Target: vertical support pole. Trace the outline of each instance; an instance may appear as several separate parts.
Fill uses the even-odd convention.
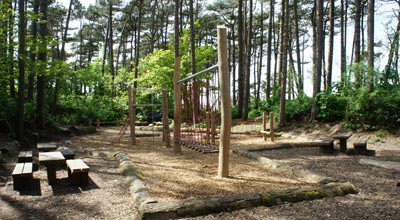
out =
[[[181,120],[181,95],[180,86],[178,82],[180,78],[180,58],[179,56],[175,56],[175,67],[174,72],[175,70],[174,77],[174,150],[175,154],[181,154],[180,138]],[[178,32],[175,32],[176,35],[178,35]]]
[[[98,118],[96,121],[96,128],[99,129],[100,127],[100,120]]]
[[[263,125],[263,129],[261,129],[265,132],[262,133],[264,140],[265,141],[267,141],[267,133],[265,133],[267,130],[266,123],[267,125],[267,113],[265,112],[263,112],[263,117],[262,121]]]
[[[214,146],[216,142],[215,143],[216,135],[216,118],[215,111],[212,111],[211,114],[211,142]]]
[[[210,139],[211,123],[211,119],[210,112],[206,112],[206,144],[210,144]]]
[[[134,113],[135,115],[134,108],[133,95],[132,88],[130,85],[128,88],[128,98],[129,120],[130,128],[131,138],[131,142],[133,146],[136,145],[135,132],[135,120]]]
[[[229,174],[229,161],[230,147],[231,125],[231,109],[230,86],[230,80],[228,64],[227,53],[227,28],[224,26],[217,26],[218,44],[218,54],[219,76],[219,84],[221,99],[221,126],[220,137],[219,156],[218,173],[218,177],[227,177]]]
[[[170,140],[169,122],[168,115],[168,97],[167,92],[164,88],[162,91],[162,106],[163,124],[163,135],[166,146],[167,147],[171,147]]]
[[[270,134],[271,142],[274,142],[274,113],[272,112],[270,112]]]
[[[92,119],[89,119],[89,125],[91,128],[92,124],[93,126]]]

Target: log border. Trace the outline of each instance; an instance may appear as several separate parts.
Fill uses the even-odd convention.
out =
[[[265,167],[271,169],[277,169],[284,172],[289,172],[303,180],[313,183],[320,183],[315,186],[309,186],[286,190],[278,191],[270,191],[255,193],[240,194],[211,198],[205,198],[186,200],[167,202],[159,202],[150,195],[145,183],[142,178],[140,168],[133,163],[127,155],[123,152],[96,151],[92,152],[88,151],[82,151],[78,153],[101,157],[114,157],[119,163],[119,167],[121,174],[127,178],[131,195],[139,209],[140,217],[144,219],[156,220],[171,219],[199,216],[226,211],[263,206],[269,207],[276,205],[319,199],[330,197],[343,196],[349,194],[355,194],[359,193],[359,189],[349,182],[336,182],[331,178],[314,174],[309,171],[296,169],[283,165],[278,162],[262,156],[256,152],[240,149],[234,149],[233,152],[238,154],[260,162]]]

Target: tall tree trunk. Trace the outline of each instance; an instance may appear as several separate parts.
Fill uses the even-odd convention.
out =
[[[37,35],[38,29],[37,31],[38,26],[37,22],[38,18],[37,17],[39,13],[39,0],[33,0],[31,4],[32,4],[33,8],[33,13],[34,17],[31,24],[31,28],[30,32],[32,37],[32,40],[31,45],[29,51],[31,64],[30,67],[28,79],[28,85],[27,100],[31,101],[33,100],[34,92],[34,83],[35,77],[34,66],[36,61],[37,41]]]
[[[312,122],[316,119],[317,111],[317,96],[320,92],[321,84],[322,67],[323,49],[324,38],[323,25],[323,0],[316,0],[315,5],[315,15],[316,13],[315,20],[315,41],[314,68],[313,97],[311,113],[310,121]]]
[[[260,39],[259,58],[258,69],[257,74],[258,72],[257,79],[257,91],[255,99],[256,100],[255,103],[257,107],[260,101],[260,96],[261,78],[263,60],[263,56],[264,50],[263,52],[264,44],[264,8],[262,0],[261,2],[261,10],[260,29]]]
[[[298,1],[296,0],[294,0],[293,5],[294,3],[294,13],[295,33],[296,52],[297,66],[297,80],[296,80],[298,95],[300,97],[302,97],[304,93],[304,86],[302,70],[301,65],[302,61],[301,57],[300,46],[299,20],[298,11]]]
[[[360,64],[361,58],[361,51],[360,53],[361,47],[360,43],[361,19],[361,0],[356,0],[354,1],[355,11],[354,20],[355,24],[354,25],[354,64],[356,65]],[[362,82],[361,75],[361,71],[357,67],[354,72],[354,85],[356,89],[360,87]]]
[[[232,95],[233,105],[237,106],[235,105],[237,104],[236,85],[236,55],[235,34],[235,23],[236,23],[235,21],[232,25],[231,30],[231,39],[232,40],[228,41],[233,43],[230,43],[232,54],[231,58],[232,64],[231,70],[232,74]]]
[[[19,28],[18,37],[19,44],[18,53],[18,65],[19,69],[18,88],[18,116],[16,128],[17,139],[22,142],[24,134],[24,119],[25,91],[25,61],[26,53],[25,51],[26,43],[25,39],[26,35],[25,7],[25,0],[18,0],[18,11],[19,17],[18,30]]]
[[[244,84],[243,105],[242,116],[242,120],[247,120],[248,118],[249,105],[250,93],[250,76],[251,56],[252,48],[253,30],[252,26],[253,14],[253,0],[249,0],[249,6],[247,26],[247,34],[246,57],[244,75]]]
[[[287,77],[287,53],[288,49],[287,45],[289,36],[288,35],[288,27],[289,21],[288,23],[289,18],[288,7],[289,1],[287,0],[283,0],[282,2],[281,15],[281,34],[280,57],[280,64],[281,62],[280,69],[281,79],[280,102],[279,125],[282,126],[285,124],[285,115],[286,97]]]
[[[340,44],[340,58],[341,56],[340,63],[340,71],[341,75],[340,82],[340,88],[343,89],[346,85],[345,86],[346,78],[346,71],[347,73],[346,66],[346,31],[345,29],[347,13],[347,0],[341,0],[340,13],[340,30],[341,35]]]
[[[334,14],[335,7],[334,0],[330,0],[330,7],[329,18],[330,24],[329,33],[328,60],[327,75],[326,89],[327,91],[331,90],[332,82],[332,71],[334,47],[334,25],[335,12]]]
[[[368,0],[368,29],[367,27],[368,35],[368,88],[371,93],[374,89],[374,16],[375,0]]]
[[[73,0],[70,0],[65,27],[64,32],[62,36],[61,54],[60,58],[62,61],[66,61],[66,57],[65,46],[67,40],[69,25],[71,15],[72,7]],[[59,87],[60,75],[58,75],[57,77],[56,75],[56,80],[55,85],[53,99],[51,107],[51,111],[53,114],[53,116],[56,112],[56,108],[57,104]]]
[[[193,0],[189,1],[190,10],[189,14],[190,26],[190,37],[191,57],[191,70],[192,74],[196,74],[196,59],[195,36],[194,15],[194,4]],[[199,105],[198,84],[196,80],[197,79],[193,79],[192,93],[193,97],[193,123],[197,123],[199,118],[199,110],[200,106]]]
[[[48,33],[47,26],[47,16],[48,0],[40,0],[40,7],[41,21],[39,25],[40,44],[39,45],[38,59],[42,65],[42,70],[41,68],[42,73],[38,75],[37,80],[37,129],[45,129],[45,114],[46,110],[45,97],[45,75],[47,59],[47,42],[46,38]]]
[[[8,45],[7,51],[8,50],[7,56],[3,56],[7,58],[7,71],[10,78],[9,86],[10,88],[10,97],[15,98],[15,93],[16,93],[15,89],[15,85],[14,74],[15,76],[14,69],[14,33],[13,28],[14,30],[14,24],[15,16],[12,12],[13,10],[12,1],[10,0],[8,4],[8,5],[10,12],[8,16],[7,29],[10,30],[5,32],[7,33],[8,31],[8,41],[6,36],[5,41],[5,42],[4,46]]]
[[[272,52],[272,40],[273,36],[271,35],[273,34],[274,18],[273,20],[274,14],[274,0],[270,0],[269,11],[269,22],[268,26],[267,51],[266,78],[266,98],[270,98],[271,94],[271,70]]]
[[[113,41],[113,5],[112,0],[109,0],[109,58],[110,72],[112,79],[112,97],[115,97],[116,95],[115,76],[114,62]]]
[[[175,7],[174,30],[175,34],[174,41],[175,58],[174,79],[174,101],[175,99],[174,106],[174,150],[175,154],[181,154],[181,147],[179,143],[180,138],[181,118],[181,93],[180,86],[178,82],[180,78],[180,58],[179,49],[180,31],[179,24],[180,18],[179,14],[181,6],[180,4],[180,0],[175,0]]]
[[[383,83],[386,84],[388,84],[390,73],[390,72],[394,71],[395,67],[393,67],[395,62],[394,63],[394,58],[395,54],[398,49],[399,45],[400,31],[400,9],[398,12],[398,22],[396,30],[395,30],[393,39],[391,43],[389,52],[388,56],[388,60],[386,66],[385,66]],[[394,78],[395,83],[398,83],[398,75],[395,80]]]
[[[140,0],[139,3],[139,14],[137,22],[136,33],[135,52],[135,63],[134,70],[135,68],[134,75],[134,79],[137,79],[138,77],[138,69],[140,58],[139,60],[140,52],[140,43],[141,35],[142,17],[143,16],[142,13],[143,0]],[[134,87],[136,90],[137,86],[137,81],[135,81],[134,83]]]
[[[245,66],[245,58],[244,54],[245,50],[244,46],[244,29],[243,0],[238,0],[238,117],[242,118],[243,112],[244,96],[244,92],[245,88],[243,83],[245,79],[244,76]]]

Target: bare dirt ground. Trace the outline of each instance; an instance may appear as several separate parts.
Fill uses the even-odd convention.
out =
[[[65,139],[72,143],[72,148],[89,150],[124,151],[139,168],[152,196],[159,201],[167,201],[220,196],[241,193],[260,192],[268,190],[280,190],[310,185],[285,174],[263,168],[255,162],[231,153],[230,178],[216,179],[218,154],[202,154],[183,147],[183,155],[176,156],[171,148],[164,147],[160,137],[138,137],[136,147],[130,146],[129,138],[126,134],[121,141],[111,144],[112,140],[118,135],[119,127],[100,128],[95,134]],[[290,204],[284,204],[268,208],[262,207],[215,214],[187,219],[400,219],[400,187],[395,185],[400,182],[400,172],[359,164],[359,159],[365,157],[340,154],[331,156],[321,155],[317,148],[300,148],[298,149],[272,150],[261,152],[265,156],[280,162],[310,170],[316,173],[336,178],[341,181],[350,181],[360,188],[361,194]],[[124,177],[119,174],[117,162],[113,158],[76,155],[90,166],[90,181],[87,187],[73,187],[68,184],[66,169],[60,168],[57,172],[58,183],[52,187],[48,186],[45,167],[34,172],[36,190],[21,193],[13,190],[11,174],[15,162],[0,163],[0,219],[138,219],[138,214]],[[358,136],[370,137],[367,148],[376,150],[376,160],[387,160],[400,162],[400,149],[398,145],[400,139],[396,136],[380,132],[372,133],[356,133],[349,140],[349,147]],[[314,141],[330,135],[341,129],[337,126],[321,125],[314,125],[307,128],[295,129],[283,133],[276,141],[281,143],[288,142],[305,142]],[[237,147],[253,149],[266,146],[261,137],[253,135],[233,135],[232,148]]]

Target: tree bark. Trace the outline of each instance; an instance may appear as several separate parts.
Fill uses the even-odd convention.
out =
[[[321,81],[322,62],[323,52],[324,35],[323,26],[323,0],[316,0],[315,5],[315,29],[314,33],[315,41],[314,61],[314,69],[313,92],[313,97],[311,113],[310,122],[314,121],[316,119],[317,111],[317,95],[320,93]]]
[[[368,25],[367,29],[368,35],[368,88],[371,93],[374,89],[374,18],[375,0],[368,0]]]
[[[360,42],[361,20],[361,0],[355,0],[354,3],[355,8],[354,23],[355,21],[354,28],[354,64],[356,65],[360,64],[361,58],[361,54],[360,49],[361,51]],[[357,67],[354,72],[354,85],[357,90],[361,85],[361,71]]]
[[[175,154],[181,154],[181,147],[179,143],[178,143],[180,139],[181,117],[181,93],[180,86],[178,82],[180,78],[180,55],[179,50],[180,30],[179,26],[180,16],[180,0],[175,0],[175,11],[174,30],[175,34],[174,41],[175,58],[174,79],[174,131],[174,150]]]
[[[289,39],[288,32],[288,22],[289,18],[288,7],[289,1],[287,0],[283,0],[282,2],[281,15],[281,28],[280,26],[281,32],[280,30],[281,34],[280,57],[280,64],[281,62],[280,69],[281,78],[280,101],[279,126],[283,126],[285,123],[285,114],[286,98],[287,76],[287,65],[288,37]]]
[[[244,92],[245,88],[243,83],[245,79],[244,75],[245,67],[245,58],[244,54],[245,50],[244,37],[243,38],[244,33],[244,29],[243,0],[238,0],[238,117],[242,118],[243,112],[244,96]]]
[[[326,84],[326,90],[329,91],[331,90],[332,84],[332,71],[334,47],[334,23],[335,15],[334,11],[335,7],[334,0],[330,0],[329,22],[330,23],[329,30],[329,37],[328,56],[328,61],[327,74],[326,79],[327,77]]]
[[[46,80],[45,75],[47,59],[47,42],[46,38],[48,34],[47,23],[47,18],[48,0],[40,0],[40,6],[39,6],[41,17],[41,21],[39,25],[39,29],[40,41],[39,48],[38,59],[42,64],[42,72],[38,75],[37,82],[37,129],[45,129],[45,114],[46,110],[45,97],[45,86]]]
[[[251,56],[252,48],[253,28],[252,24],[253,18],[253,0],[249,0],[249,6],[247,26],[246,47],[246,58],[244,72],[244,88],[243,99],[242,120],[247,120],[248,118],[249,105],[250,93],[250,76]]]
[[[269,8],[270,6],[269,15],[268,34],[267,51],[266,78],[266,98],[270,98],[271,94],[271,70],[272,50],[272,44],[273,24],[274,18],[273,20],[274,14],[274,0],[270,0],[270,3]]]
[[[113,45],[114,44],[113,37],[113,18],[112,20],[113,14],[113,5],[112,0],[109,0],[109,10],[108,14],[109,18],[108,20],[109,24],[109,58],[110,72],[112,79],[112,93],[112,97],[115,97],[116,95],[116,87],[114,82],[115,80],[114,58]]]
[[[296,49],[297,69],[297,80],[296,80],[298,95],[299,97],[303,97],[304,91],[304,86],[302,70],[301,65],[302,59],[301,61],[300,42],[299,24],[298,7],[298,1],[296,0],[294,0],[293,5],[294,3],[294,12],[295,32],[295,37]]]
[[[25,49],[26,45],[26,39],[25,41],[26,33],[25,4],[25,0],[18,0],[18,12],[19,16],[18,31],[18,39],[19,43],[18,52],[18,65],[19,69],[18,88],[18,109],[17,130],[16,134],[19,141],[23,141],[24,131],[24,116],[25,94],[25,61],[26,53]]]
[[[39,10],[39,0],[33,0],[32,3],[34,19],[32,21],[31,26],[31,30],[30,30],[32,37],[32,41],[29,52],[30,54],[30,60],[32,64],[30,65],[30,69],[28,79],[28,83],[27,100],[31,101],[33,100],[34,92],[34,83],[35,75],[34,68],[33,68],[36,61],[37,41],[37,33],[38,31],[37,20],[36,16],[38,16]]]
[[[340,64],[340,71],[341,75],[340,82],[340,88],[343,89],[346,85],[345,86],[346,78],[346,71],[347,73],[346,66],[346,32],[345,28],[346,24],[346,12],[347,12],[346,8],[347,4],[344,3],[348,1],[346,0],[341,0],[340,13],[340,34],[341,39],[340,40],[341,44],[340,49],[340,57],[341,55]]]

